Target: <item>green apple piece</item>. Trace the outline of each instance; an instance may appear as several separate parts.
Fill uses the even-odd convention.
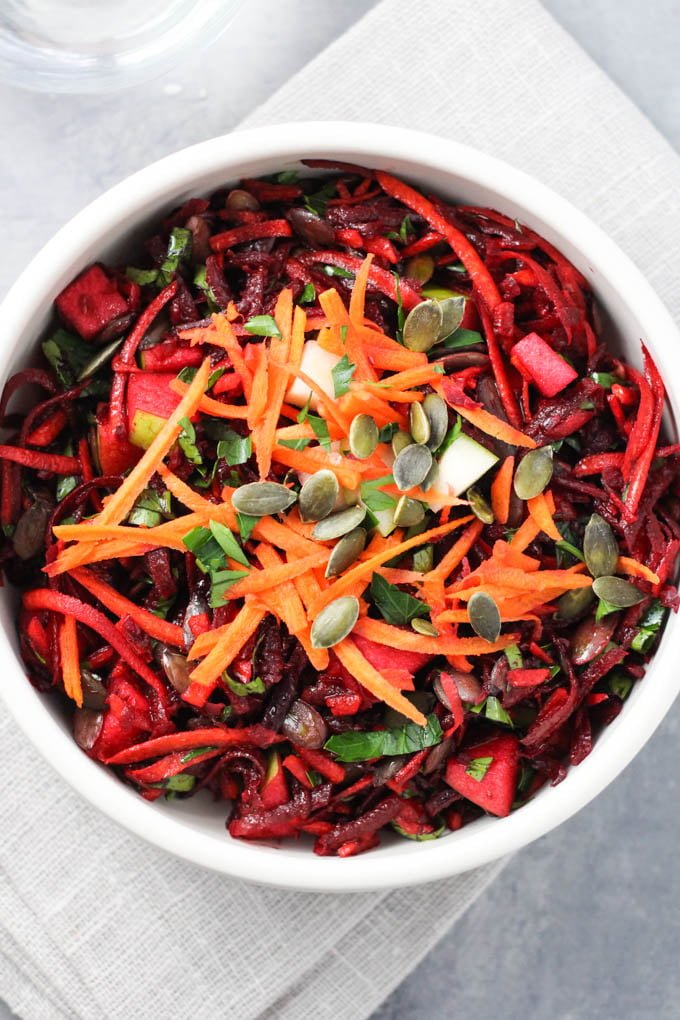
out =
[[[498,457],[463,432],[447,449],[439,461],[439,471],[434,491],[457,496],[463,493],[491,469],[498,461]]]
[[[301,370],[327,394],[330,398],[334,398],[334,387],[332,371],[342,358],[325,350],[314,340],[305,342],[300,366]],[[316,411],[318,404],[316,396],[310,393],[309,387],[299,378],[294,378],[286,393],[287,401],[297,407],[303,407],[311,396],[311,408]]]
[[[129,439],[132,444],[142,449],[148,449],[151,444],[161,429],[166,424],[167,419],[144,410],[137,409],[130,424]]]

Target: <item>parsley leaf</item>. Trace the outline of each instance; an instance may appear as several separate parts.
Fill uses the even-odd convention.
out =
[[[166,491],[159,493],[155,490],[147,488],[141,492],[127,518],[129,524],[139,526],[154,527],[160,524],[163,517],[170,518],[172,514],[170,500],[170,493]]]
[[[325,214],[328,201],[336,195],[336,183],[333,181],[329,181],[320,188],[317,192],[304,196],[304,204],[307,209],[322,218]]]
[[[184,544],[194,555],[200,569],[205,573],[218,569],[224,566],[226,556],[248,567],[249,561],[230,530],[218,522],[210,521],[208,528],[200,526],[192,529],[182,540]]]
[[[459,327],[444,340],[443,345],[447,350],[458,349],[485,342],[483,336],[477,331]]]
[[[337,398],[348,392],[352,378],[356,370],[356,365],[350,362],[347,355],[343,355],[339,362],[335,365],[331,372],[334,390],[334,396]]]
[[[260,519],[261,518],[250,515],[237,512],[237,522],[241,539],[243,543],[249,540],[254,529]]]
[[[511,727],[515,727],[513,721],[496,696],[488,696],[485,701],[478,705],[470,706],[468,710],[478,715],[482,715],[491,720]]]
[[[523,658],[519,647],[517,644],[513,644],[506,647],[504,651],[510,669],[519,669],[523,668]]]
[[[307,283],[303,289],[298,299],[298,304],[302,305],[315,303],[316,298],[316,291],[314,285],[311,283]]]
[[[316,415],[308,414],[307,419],[322,447],[327,451],[331,451],[331,443],[329,431],[327,423],[324,419]]]
[[[395,434],[399,429],[399,423],[393,422],[382,427],[379,431],[379,435],[378,439],[380,443],[389,443]]]
[[[229,466],[234,466],[246,463],[252,454],[252,444],[250,435],[244,437],[231,430],[218,442],[217,449],[217,457],[225,460]]]
[[[87,343],[63,329],[58,329],[41,345],[44,355],[53,368],[59,380],[66,389],[71,387],[92,357],[92,349]]]
[[[311,443],[311,439],[307,438],[302,438],[294,440],[278,440],[279,445],[295,450],[303,450]]]
[[[224,570],[222,571],[211,571],[211,593],[209,604],[211,608],[218,608],[224,604],[224,596],[227,590],[244,577],[248,576],[248,571],[240,570]]]
[[[188,461],[196,465],[202,465],[203,461],[200,453],[196,445],[196,434],[194,426],[187,417],[183,417],[179,423],[182,430],[178,438],[179,445]]]
[[[375,513],[380,511],[393,509],[396,505],[397,499],[379,489],[383,485],[394,484],[394,480],[392,475],[388,475],[362,483],[360,487],[360,495],[361,501],[368,510]]]
[[[466,774],[478,782],[482,781],[486,775],[493,761],[493,756],[473,758],[465,770]]]
[[[437,717],[432,714],[427,717],[427,724],[424,728],[415,723],[409,722],[403,726],[384,730],[363,732],[350,730],[330,737],[324,745],[325,749],[331,751],[338,760],[345,762],[357,762],[385,756],[395,756],[412,753],[439,744],[442,738],[442,731]]]
[[[263,694],[266,688],[264,682],[261,677],[256,677],[248,683],[244,683],[233,679],[225,672],[222,677],[226,684],[233,693],[238,696],[246,696],[256,694]]]
[[[162,286],[167,285],[178,269],[181,262],[189,258],[192,248],[192,233],[188,228],[175,227],[171,232],[164,260],[158,272],[157,283]]]
[[[243,328],[249,333],[254,335],[280,338],[281,334],[273,316],[269,315],[259,315],[250,319],[245,323]]]
[[[397,586],[390,583],[378,573],[373,573],[370,589],[371,597],[384,619],[390,624],[398,626],[408,624],[414,619],[428,615],[430,608],[427,604],[400,590]]]
[[[395,284],[397,297],[397,325],[395,337],[398,343],[403,343],[403,330],[406,318],[404,310],[400,287],[400,283],[401,281],[399,275],[393,271],[393,275],[395,280]]]
[[[326,264],[321,267],[323,272],[328,276],[344,279],[354,279],[355,274],[341,267],[328,264]]]

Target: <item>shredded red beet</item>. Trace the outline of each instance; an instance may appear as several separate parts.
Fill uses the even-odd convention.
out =
[[[663,434],[664,384],[646,347],[638,369],[607,348],[599,332],[587,281],[550,242],[498,211],[446,203],[380,171],[314,158],[306,164],[324,176],[281,175],[190,200],[160,223],[128,265],[92,265],[68,285],[54,304],[58,328],[43,343],[44,363],[10,377],[0,401],[0,421],[11,432],[0,447],[1,560],[8,579],[24,591],[18,628],[30,682],[70,704],[77,743],[150,800],[209,793],[230,803],[228,832],[242,839],[315,838],[314,852],[347,857],[374,848],[385,830],[416,840],[432,840],[487,813],[504,816],[583,761],[643,675],[678,595],[673,582],[680,541],[680,447]],[[261,520],[238,509],[234,491],[266,479],[298,498],[304,478],[323,467],[338,473],[338,499],[351,488],[367,511],[353,526],[355,557],[331,571],[313,532],[318,516],[287,508]],[[125,513],[109,521],[107,508],[177,409],[199,371],[209,402],[194,402]],[[317,384],[311,407],[290,389],[303,350],[289,306],[306,312],[303,334],[333,360],[332,384],[305,361],[297,385]],[[349,601],[361,595],[355,629],[318,644],[314,629],[334,591]],[[390,466],[407,430],[409,446],[438,476]],[[38,387],[46,396],[22,416],[8,404],[23,386]],[[357,448],[352,421],[374,417],[368,453]],[[207,681],[201,671],[242,631],[226,662]],[[424,300],[439,330],[423,341],[422,317]],[[320,551],[323,555],[302,575],[280,573]],[[468,457],[475,476],[450,482]],[[87,543],[90,524],[114,528]],[[372,575],[349,578],[371,556]],[[504,622],[489,625],[489,603]]]

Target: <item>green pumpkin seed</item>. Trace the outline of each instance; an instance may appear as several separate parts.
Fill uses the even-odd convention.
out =
[[[410,527],[418,524],[425,519],[425,511],[423,505],[419,501],[412,499],[405,495],[402,495],[394,509],[393,515],[393,519],[395,526],[402,527]]]
[[[316,524],[311,536],[318,541],[325,541],[338,539],[347,534],[360,525],[364,519],[366,514],[365,506],[353,506],[325,518]]]
[[[393,435],[391,445],[395,457],[406,447],[413,444],[414,440],[410,433],[400,429]]]
[[[306,480],[301,489],[298,498],[300,514],[303,521],[318,521],[328,516],[334,510],[339,493],[339,485],[335,474],[327,469],[321,469]]]
[[[271,482],[255,482],[246,484],[236,489],[232,496],[232,506],[240,513],[257,517],[261,517],[280,513],[294,504],[298,498],[296,493],[282,484]]]
[[[426,395],[421,406],[428,420],[430,428],[430,434],[426,444],[431,451],[436,451],[444,440],[448,430],[448,410],[445,401],[434,392]]]
[[[403,449],[395,460],[393,466],[393,475],[397,488],[403,492],[420,485],[427,476],[432,466],[433,461],[431,452],[426,446],[414,444]]]
[[[409,424],[412,437],[416,444],[427,445],[430,438],[430,425],[429,420],[421,404],[419,403],[412,403],[409,415]]]
[[[310,636],[312,647],[317,648],[329,648],[339,643],[351,632],[357,621],[359,614],[359,603],[356,597],[350,596],[344,596],[334,600],[322,609],[312,624]]]
[[[354,563],[365,547],[367,534],[363,528],[357,527],[341,538],[333,549],[325,573],[326,578],[334,577],[342,573]]]
[[[618,544],[611,527],[600,515],[593,513],[584,531],[583,550],[586,565],[591,574],[595,578],[614,574],[618,562],[619,550]]]
[[[442,326],[438,338],[439,341],[443,340],[460,327],[462,321],[464,316],[466,300],[464,296],[458,296],[454,297],[449,297],[439,301],[440,306],[442,313]]]
[[[413,570],[419,572],[426,573],[433,569],[433,564],[434,560],[433,553],[433,546],[430,543],[417,550],[413,554]]]
[[[93,375],[109,361],[117,350],[123,344],[125,337],[123,336],[113,341],[109,344],[97,351],[94,355],[85,365],[79,374],[76,381],[81,382]]]
[[[432,465],[421,485],[421,489],[425,492],[429,491],[438,479],[439,471],[439,465],[434,459]]]
[[[418,352],[425,352],[431,349],[437,341],[442,329],[443,317],[440,303],[433,300],[425,300],[413,308],[406,318],[403,329],[403,343],[407,349]]]
[[[598,598],[617,608],[627,608],[638,604],[647,596],[636,587],[622,578],[610,575],[597,577],[593,583],[593,591]]]
[[[541,447],[531,450],[523,457],[515,473],[514,488],[516,495],[523,500],[528,500],[542,493],[550,482],[553,471],[553,452],[551,447]]]
[[[559,598],[557,602],[557,616],[563,620],[575,620],[588,610],[594,598],[592,589],[589,587],[569,591]]]
[[[420,618],[416,618],[411,621],[411,628],[417,633],[424,636],[433,637],[438,637],[439,633],[433,624],[428,620]]]
[[[468,603],[468,612],[471,626],[477,635],[488,642],[494,642],[499,638],[501,627],[501,621],[499,609],[494,599],[485,592],[479,591],[473,594]]]
[[[466,493],[466,498],[470,504],[470,508],[477,518],[485,524],[493,524],[495,520],[493,510],[477,486],[471,486]]]
[[[434,273],[436,265],[434,260],[430,255],[423,254],[409,258],[405,264],[404,276],[417,282],[422,285],[426,284],[430,280]]]
[[[358,459],[365,459],[371,456],[377,447],[379,439],[379,430],[375,421],[369,414],[359,414],[352,421],[349,432],[349,445],[351,453]]]

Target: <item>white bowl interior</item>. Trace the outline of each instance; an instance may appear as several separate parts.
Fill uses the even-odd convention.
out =
[[[605,314],[614,347],[636,364],[640,362],[639,341],[644,336],[669,388],[670,417],[667,426],[674,433],[680,401],[675,365],[680,337],[663,306],[634,266],[595,226],[569,204],[527,176],[473,150],[426,135],[371,125],[297,124],[253,131],[213,140],[175,154],[125,180],[78,215],[43,250],[17,282],[3,306],[4,344],[1,354],[0,382],[28,360],[51,317],[51,302],[67,282],[92,260],[124,259],[156,220],[190,196],[204,195],[243,176],[256,176],[284,169],[299,169],[302,157],[331,157],[394,171],[423,188],[454,200],[496,208],[530,226],[556,245],[589,279]],[[415,884],[458,873],[499,857],[537,838],[574,813],[609,783],[643,745],[666,713],[680,685],[680,673],[673,667],[680,641],[680,623],[675,615],[669,620],[661,646],[644,680],[635,686],[622,714],[601,734],[591,755],[556,788],[544,787],[531,803],[506,819],[484,818],[435,842],[419,843],[394,838],[370,853],[346,860],[314,857],[307,842],[275,847],[232,840],[225,832],[223,806],[204,798],[150,805],[79,751],[56,699],[40,695],[27,682],[18,653],[15,629],[16,595],[4,587],[0,593],[0,652],[6,665],[2,695],[29,739],[79,792],[125,827],[181,857],[225,873],[266,884],[337,892]]]

